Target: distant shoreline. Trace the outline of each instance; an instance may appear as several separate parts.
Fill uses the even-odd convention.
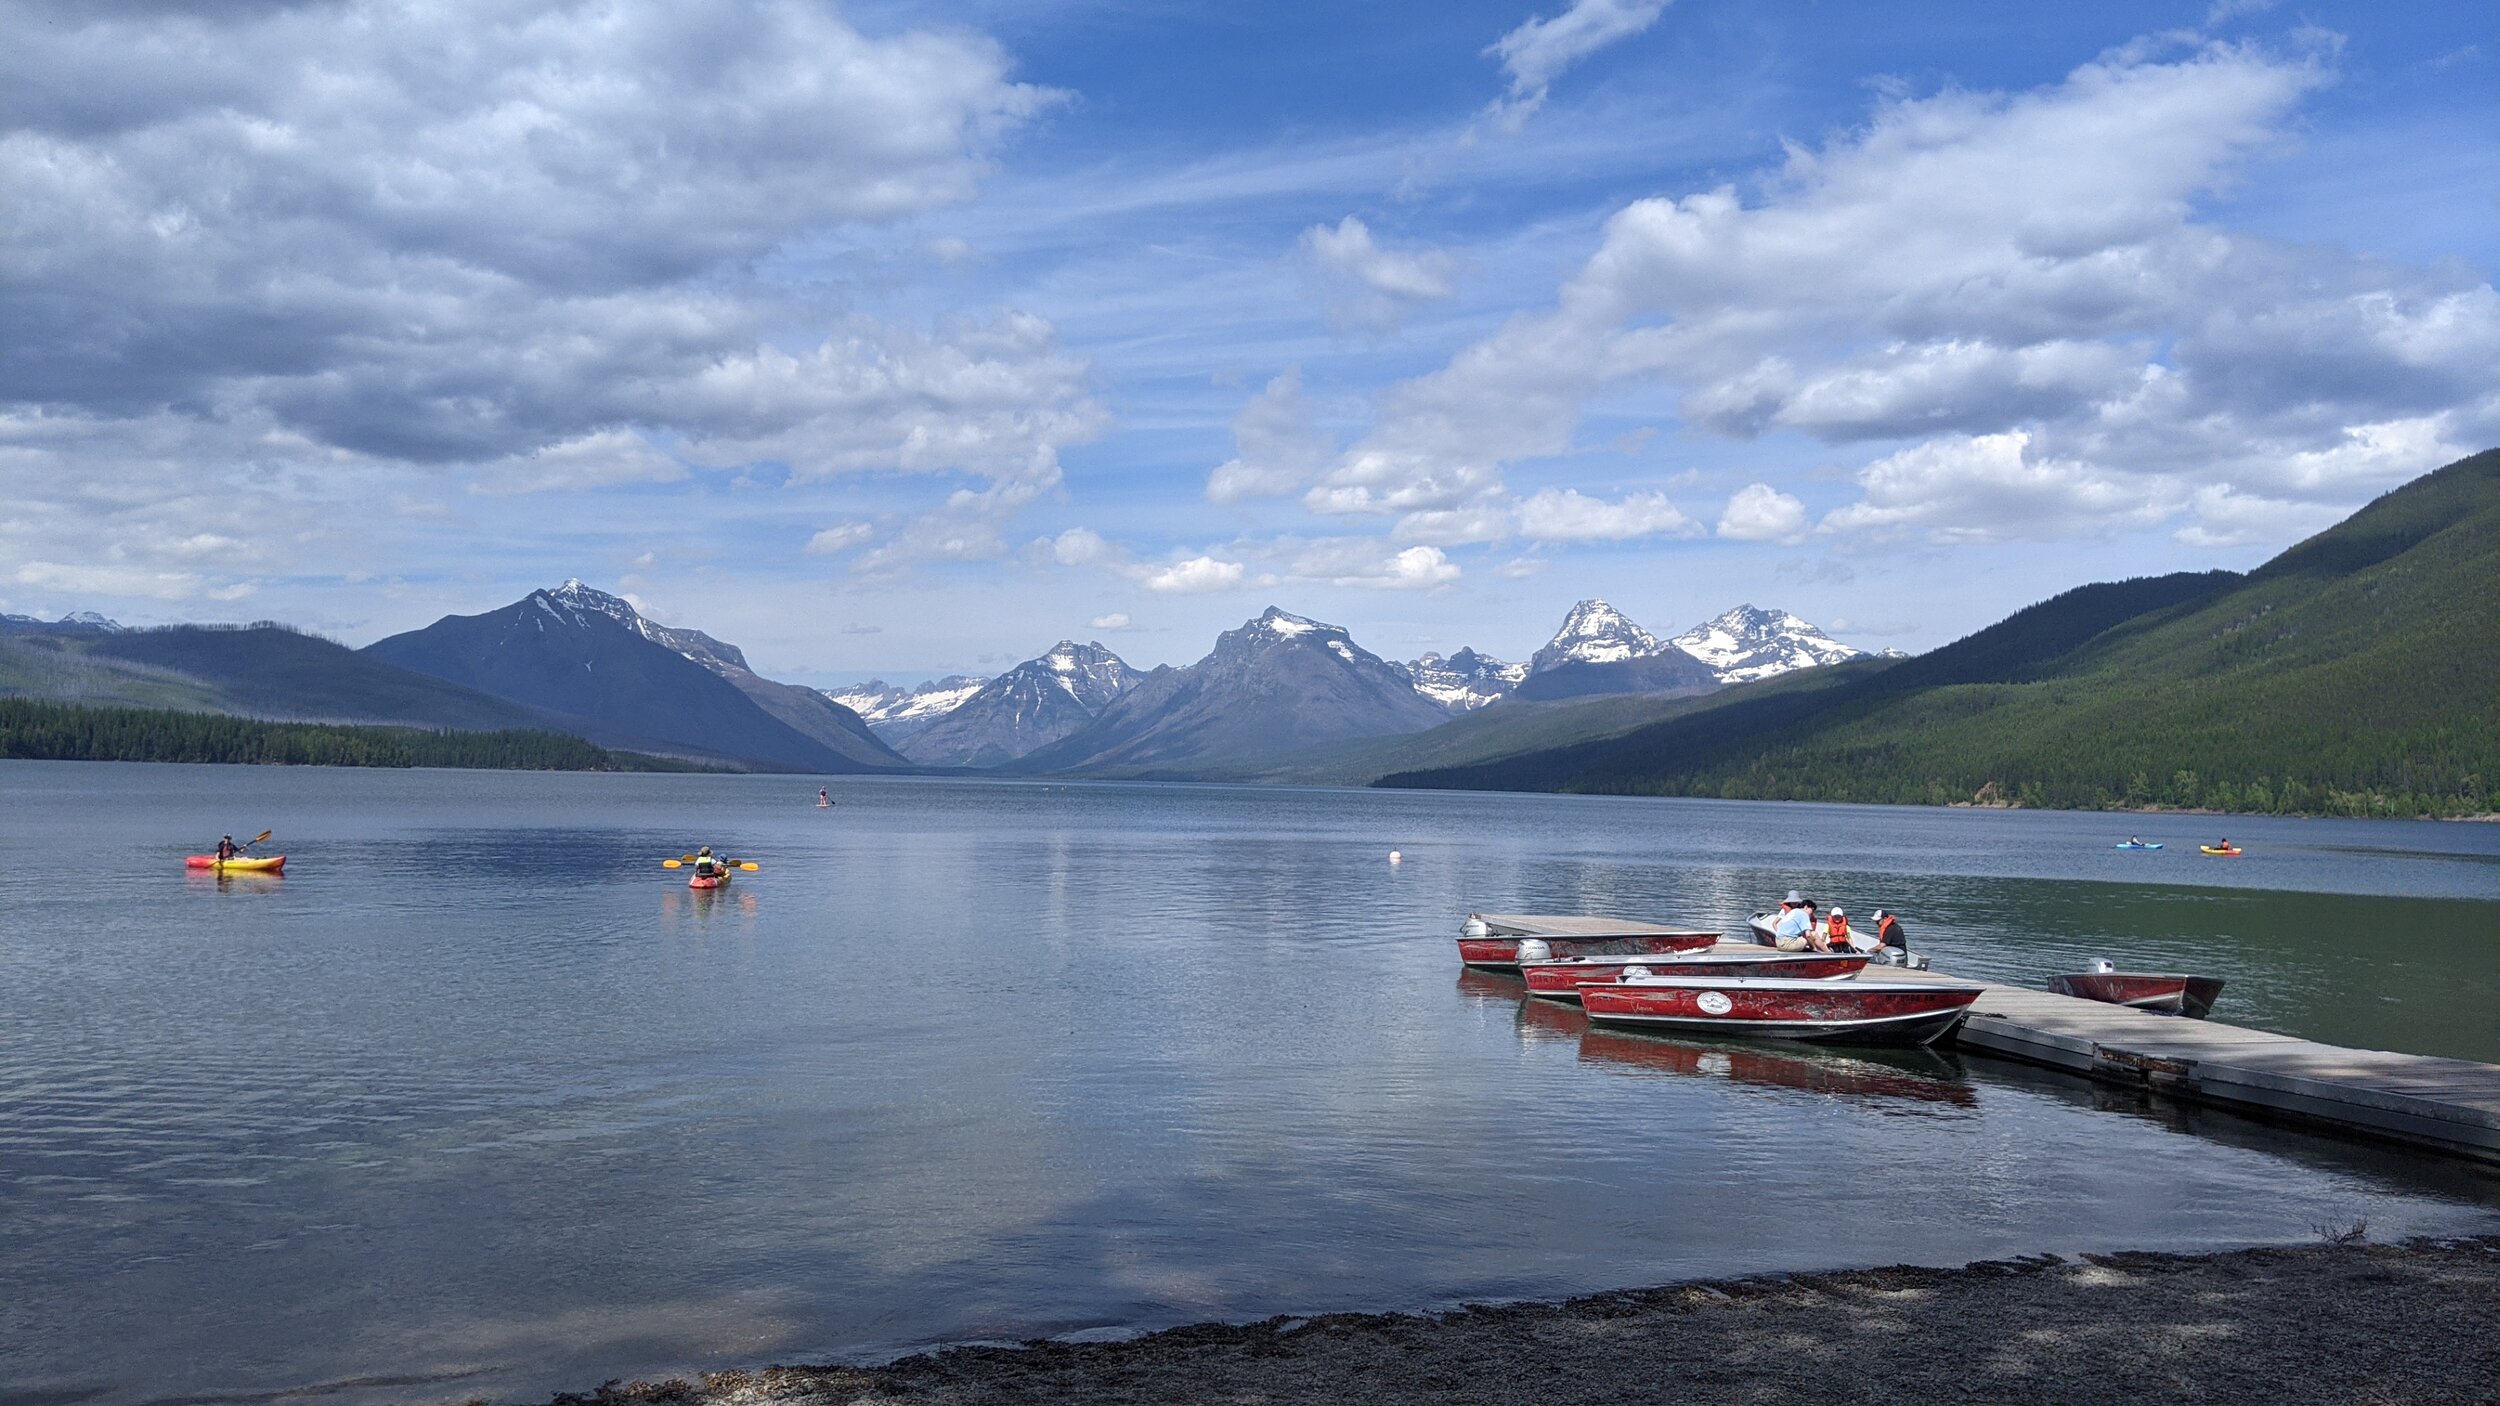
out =
[[[833,1406],[904,1400],[931,1406],[1064,1400],[1107,1406],[1254,1400],[1269,1406],[1434,1402],[1519,1406],[1620,1406],[1621,1401],[2024,1400],[2110,1406],[2179,1398],[2275,1405],[2492,1401],[2500,1370],[2500,1235],[2370,1246],[2355,1227],[2319,1229],[2329,1243],[2191,1255],[2146,1252],[2028,1257],[1949,1269],[1896,1267],[1695,1282],[1545,1303],[1474,1306],[1431,1315],[1353,1313],[1180,1327],[1121,1342],[1033,1341],[1018,1347],[961,1347],[920,1354],[877,1367],[781,1367],[713,1373],[702,1380],[619,1383],[555,1397],[548,1406]]]

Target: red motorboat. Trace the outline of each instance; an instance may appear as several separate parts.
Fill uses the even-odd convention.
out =
[[[1584,1008],[1592,1022],[1694,1033],[1877,1044],[1928,1044],[1960,1026],[1983,987],[1940,981],[1824,980],[1785,978],[1721,978],[1652,975],[1611,984],[1580,986]]]
[[[1738,944],[1695,952],[1658,955],[1563,957],[1519,963],[1529,994],[1555,1000],[1578,1001],[1581,984],[1616,984],[1628,973],[1680,976],[1751,977],[1783,977],[1827,980],[1856,976],[1871,959],[1864,954],[1787,953]]]
[[[2050,976],[2048,988],[2058,994],[2200,1019],[2208,1015],[2223,985],[2223,979],[2175,974],[2150,974],[2097,970],[2091,972]]]
[[[1505,930],[1473,915],[1463,929],[1457,945],[1464,965],[1495,971],[1517,971],[1522,942],[1533,940],[1545,944],[1545,957],[1661,954],[1701,950],[1721,941],[1716,932],[1682,931],[1627,923],[1621,931],[1605,931],[1601,925],[1567,935],[1523,929]]]

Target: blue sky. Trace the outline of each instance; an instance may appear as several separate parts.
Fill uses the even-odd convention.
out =
[[[360,642],[576,575],[741,645],[768,674],[820,683],[997,670],[1064,637],[1099,638],[1138,663],[1184,662],[1268,603],[1340,623],[1392,658],[1467,645],[1522,658],[1586,595],[1667,633],[1745,601],[1791,609],[1864,646],[1927,649],[2073,584],[2145,572],[2251,565],[2407,478],[2500,440],[2500,29],[2484,5],[1578,3],[1284,6],[994,3],[822,5],[254,5],[199,18],[145,3],[13,16],[34,41],[0,62],[0,177],[10,185],[0,353],[0,609],[157,621],[277,617]]]

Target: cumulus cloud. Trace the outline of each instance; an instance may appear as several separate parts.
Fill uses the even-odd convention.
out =
[[[1505,129],[1515,131],[1546,102],[1551,84],[1569,68],[1596,51],[1648,29],[1664,10],[1670,0],[1575,0],[1561,15],[1534,17],[1503,36],[1485,52],[1500,59],[1510,79],[1509,91],[1487,111]]]
[[[1501,499],[1508,464],[1571,452],[1584,405],[1632,387],[1672,393],[1686,426],[1727,436],[1798,433],[1834,446],[1865,445],[1864,502],[1824,521],[1836,529],[1970,541],[2094,532],[2199,512],[2196,487],[2218,482],[2270,500],[2347,506],[2500,434],[2489,368],[2500,363],[2500,293],[2461,265],[2412,266],[2237,232],[2200,216],[2200,204],[2288,131],[2304,98],[2334,78],[2322,56],[2242,45],[2163,42],[2127,47],[2034,91],[1885,97],[1859,128],[1789,152],[1760,182],[1635,201],[1610,218],[1599,245],[1546,310],[1527,312],[1383,397],[1376,420],[1321,475],[1305,501],[1318,513],[1403,513],[1417,541],[1469,537],[1469,510]]]
[[[1819,531],[1880,539],[1917,534],[1942,544],[2066,536],[2080,529],[2151,525],[2178,505],[2085,463],[2033,455],[2028,433],[2014,432],[1927,441],[1876,460],[1857,475],[1865,499],[1826,514]]]
[[[1148,590],[1170,594],[1195,594],[1216,592],[1235,588],[1243,584],[1247,571],[1241,563],[1222,560],[1211,556],[1199,555],[1145,571],[1140,578]]]
[[[1093,617],[1089,622],[1089,628],[1102,631],[1125,631],[1132,628],[1132,620],[1128,614],[1121,612],[1113,612]]]
[[[1545,489],[1520,502],[1517,510],[1521,536],[1544,542],[1619,541],[1655,535],[1691,536],[1702,530],[1662,493],[1633,493],[1613,503],[1568,489]]]
[[[1422,546],[1392,549],[1371,538],[1338,538],[1312,542],[1294,554],[1286,579],[1352,588],[1402,590],[1428,589],[1455,582],[1462,572],[1438,547]]]
[[[1312,266],[1321,276],[1322,296],[1333,322],[1341,328],[1388,329],[1394,327],[1413,306],[1450,297],[1455,260],[1445,252],[1430,249],[1399,253],[1380,248],[1365,222],[1349,214],[1337,226],[1315,225],[1303,231],[1299,244]]]
[[[1334,448],[1330,441],[1315,428],[1301,394],[1300,369],[1290,368],[1273,379],[1237,413],[1233,427],[1238,455],[1211,472],[1205,491],[1211,502],[1231,503],[1254,497],[1283,496],[1300,490],[1320,474]]]
[[[1747,541],[1797,542],[1804,538],[1807,520],[1806,508],[1801,500],[1764,483],[1753,483],[1733,494],[1716,527],[1718,536]]]
[[[958,29],[863,34],[828,6],[789,0],[690,7],[454,4],[400,7],[320,1],[162,13],[152,6],[16,13],[0,71],[0,182],[10,190],[0,282],[0,405],[12,406],[0,468],[57,478],[120,465],[142,489],[161,450],[187,466],[246,465],[301,518],[403,468],[453,468],[488,494],[669,481],[690,467],[785,462],[800,479],[867,469],[963,474],[994,485],[1056,482],[1058,450],[1100,432],[1082,361],[1057,350],[1047,325],[1010,314],[921,329],[836,317],[827,336],[794,336],[787,293],[761,288],[747,271],[779,247],[824,230],[901,219],[970,197],[1001,140],[1056,98],[1013,79],[997,45]],[[928,523],[916,540],[961,553],[980,525]],[[84,440],[88,459],[59,457],[67,438]]]

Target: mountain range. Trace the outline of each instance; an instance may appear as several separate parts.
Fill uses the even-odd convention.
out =
[[[2368,815],[2439,815],[2491,811],[2500,792],[2500,451],[2486,451],[2406,484],[2248,573],[2186,573],[2078,587],[1932,652],[1897,662],[1859,661],[1737,685],[1617,732],[1390,774],[1379,784],[1860,801],[2103,807],[2116,805]]]
[[[490,612],[445,618],[357,650],[279,627],[125,630],[102,617],[0,618],[0,693],[236,713],[275,720],[394,723],[458,731],[527,728],[568,732],[614,749],[778,769],[830,772],[931,767],[1158,776],[1244,774],[1310,754],[1381,744],[1489,710],[1503,716],[1466,737],[1554,736],[1540,724],[1521,733],[1511,723],[1544,701],[1634,695],[1650,700],[1704,694],[1720,687],[1718,672],[1792,668],[1850,652],[1792,616],[1744,607],[1689,634],[1717,647],[1711,664],[1646,632],[1603,601],[1581,602],[1529,663],[1509,663],[1468,648],[1398,664],[1361,648],[1346,629],[1274,608],[1222,636],[1196,664],[1141,673],[1102,644],[1066,641],[990,680],[955,675],[903,690],[877,682],[838,692],[804,688],[759,676],[740,649],[699,629],[653,622],[626,599],[571,579]]]

